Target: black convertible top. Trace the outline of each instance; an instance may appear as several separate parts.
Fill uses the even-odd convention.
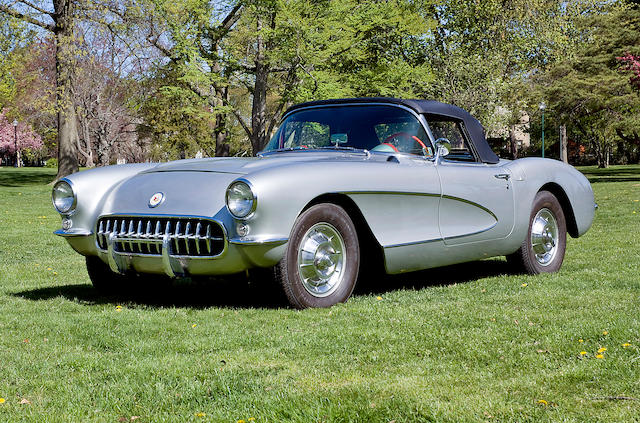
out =
[[[297,104],[291,107],[286,111],[285,115],[292,111],[303,108],[312,106],[333,105],[361,103],[381,103],[402,105],[411,109],[417,113],[421,114],[447,117],[463,121],[466,128],[469,133],[472,142],[481,160],[485,163],[497,163],[499,160],[498,156],[492,151],[484,135],[484,130],[480,122],[469,113],[463,109],[456,106],[431,100],[416,100],[381,97],[365,97],[363,98],[354,98],[321,100],[308,102]]]

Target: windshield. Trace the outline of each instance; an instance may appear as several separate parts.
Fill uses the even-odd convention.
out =
[[[397,107],[382,105],[358,105],[354,106],[324,107],[302,110],[292,113],[284,120],[276,133],[265,148],[264,152],[286,149],[300,149],[338,148],[366,149],[372,151],[398,152],[432,156],[431,144],[420,122],[409,112]]]

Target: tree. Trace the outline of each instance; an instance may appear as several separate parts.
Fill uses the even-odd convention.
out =
[[[225,154],[236,128],[250,141],[253,155],[263,148],[279,120],[284,109],[292,103],[312,99],[361,95],[384,95],[415,96],[431,77],[428,63],[421,51],[424,46],[424,31],[429,25],[414,2],[332,1],[309,2],[298,0],[255,0],[214,5],[206,1],[175,1],[157,0],[151,2],[144,14],[148,40],[168,57],[173,65],[162,77],[165,83],[160,94],[152,97],[153,101],[170,94],[181,99],[169,113],[175,114],[173,122],[178,123],[178,118],[197,115],[204,119],[214,119],[211,126],[216,142],[216,156]],[[174,74],[176,79],[172,82],[165,77]]]
[[[626,76],[620,72],[618,58],[629,52],[637,52],[640,44],[640,7],[620,3],[616,4],[605,4],[602,9],[583,14],[575,21],[580,35],[579,43],[569,56],[534,79],[560,123],[566,124],[568,131],[585,145],[589,146],[596,157],[599,167],[607,167],[612,152],[617,151],[626,161],[637,162],[640,158],[640,97],[634,92]]]
[[[212,3],[206,0],[187,1],[150,0],[141,3],[141,8],[120,13],[122,25],[133,28],[169,62],[158,66],[155,74],[156,80],[150,83],[157,90],[144,100],[148,103],[142,108],[148,112],[152,110],[158,111],[157,107],[171,98],[177,100],[173,107],[162,111],[162,122],[172,128],[171,135],[162,138],[159,127],[144,126],[145,130],[163,143],[172,139],[179,131],[192,133],[194,118],[200,123],[196,127],[200,129],[208,128],[209,137],[215,141],[215,147],[211,149],[203,136],[188,137],[180,142],[169,142],[168,149],[176,153],[175,148],[186,147],[185,140],[190,139],[198,143],[197,149],[206,151],[208,155],[224,156],[229,154],[229,86],[227,77],[228,71],[224,65],[220,44],[232,29],[239,18],[243,8],[241,3],[231,2]],[[211,120],[211,125],[201,125],[207,120]],[[161,122],[157,118],[152,118],[157,123]]]
[[[639,90],[640,90],[640,55],[635,56],[627,52],[624,56],[618,57],[617,58],[621,65],[623,71],[630,71],[632,74],[629,81],[632,86]]]
[[[503,128],[519,123],[522,112],[530,107],[531,99],[535,105],[541,100],[528,98],[526,83],[529,77],[549,66],[565,55],[575,37],[572,22],[582,9],[580,1],[534,0],[488,0],[484,1],[466,0],[443,0],[428,8],[428,12],[438,23],[431,35],[427,53],[435,73],[434,83],[425,87],[424,96],[455,104],[469,111],[481,121],[490,132],[499,131]]]
[[[21,48],[32,35],[25,28],[25,24],[19,20],[9,16],[0,13],[0,109],[4,107],[13,100],[16,93],[14,74],[12,71],[17,61],[21,56],[20,52]]]
[[[4,110],[0,110],[0,152],[6,157],[16,157],[19,163],[21,153],[25,152],[37,153],[43,146],[40,136],[27,125],[23,122],[18,122],[18,126],[14,128],[13,124],[7,117]]]
[[[240,107],[234,107],[234,114],[250,141],[253,154],[259,152],[267,143],[285,108],[295,102],[313,99],[367,95],[382,95],[412,97],[419,91],[419,87],[430,80],[431,74],[428,63],[418,51],[429,23],[421,14],[417,2],[405,1],[387,2],[365,1],[329,1],[311,2],[292,0],[257,0],[244,2],[244,9],[235,29],[225,41],[224,46],[232,69],[231,80],[245,88],[251,100],[251,110],[249,120],[239,112]]]
[[[56,89],[58,168],[57,179],[78,171],[77,147],[74,141],[77,135],[76,118],[73,100],[73,73],[75,65],[74,36],[76,1],[72,0],[31,1],[25,0],[0,0],[0,12],[40,28],[53,34],[55,39],[56,53]]]

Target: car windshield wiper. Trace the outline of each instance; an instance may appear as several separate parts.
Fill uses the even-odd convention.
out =
[[[281,148],[265,151],[265,153],[276,152],[281,152],[299,150],[306,150],[306,148],[298,146],[294,147],[291,147]]]
[[[329,149],[338,150],[357,151],[364,151],[363,149],[347,146],[339,146],[331,145],[333,146],[329,146],[317,147],[317,149]]]

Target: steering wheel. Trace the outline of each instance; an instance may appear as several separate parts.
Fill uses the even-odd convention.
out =
[[[404,152],[406,144],[406,141],[411,142],[411,146],[410,147],[405,150],[409,151],[414,143],[418,143],[421,147],[423,152],[429,151],[426,146],[417,136],[411,135],[405,132],[399,132],[391,135],[386,138],[382,143],[383,144],[391,146],[395,151],[399,151],[398,147],[402,145],[402,149]]]

